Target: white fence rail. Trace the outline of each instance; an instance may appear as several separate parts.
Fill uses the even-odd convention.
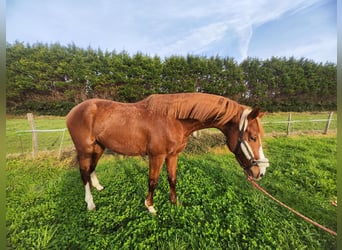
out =
[[[31,126],[32,130],[20,130],[15,132],[19,139],[19,142],[22,154],[29,151],[28,146],[30,142],[29,136],[24,134],[32,133],[31,147],[32,145],[32,156],[35,157],[38,155],[38,151],[43,150],[38,147],[41,144],[44,149],[50,151],[52,146],[54,149],[51,150],[55,151],[58,147],[58,159],[61,159],[63,151],[63,148],[72,146],[71,138],[67,132],[67,136],[65,133],[67,130],[66,128],[56,129],[48,129],[44,130],[40,129],[35,129],[33,118],[28,115],[29,122]],[[294,129],[294,124],[298,124],[311,123],[320,128],[319,130],[315,129],[315,131],[321,133],[326,134],[330,131],[336,131],[336,123],[333,124],[333,128],[331,130],[331,123],[337,121],[337,119],[333,119],[333,112],[329,112],[327,119],[306,119],[292,120],[292,114],[289,112],[287,121],[285,120],[277,120],[263,121],[263,126],[265,130],[266,135],[280,134],[287,135],[295,134]],[[310,133],[310,131],[314,131],[307,128],[308,127],[303,125],[299,128],[296,128],[298,132],[306,131]],[[56,133],[53,135],[45,137],[39,134],[41,133],[47,134],[50,133]],[[317,123],[326,123],[319,126],[317,126]],[[284,119],[284,116],[281,118]]]
[[[263,121],[264,128],[266,125],[266,127],[273,124],[287,124],[286,131],[286,135],[290,135],[292,133],[291,130],[293,124],[300,123],[325,123],[324,129],[320,131],[324,134],[327,134],[330,128],[332,121],[336,121],[336,119],[333,119],[333,112],[331,112],[327,115],[329,116],[325,119],[316,119],[296,120],[292,120],[292,113],[290,113],[289,112],[287,121],[272,121],[268,122]],[[305,128],[302,130],[306,130]]]

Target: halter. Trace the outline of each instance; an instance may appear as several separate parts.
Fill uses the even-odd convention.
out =
[[[247,160],[251,163],[247,166],[243,166],[242,161],[237,157],[236,157],[241,166],[246,170],[249,169],[254,166],[262,167],[266,167],[265,168],[269,166],[269,160],[266,158],[256,160],[253,152],[247,141],[243,139],[244,132],[246,131],[248,124],[247,116],[248,116],[251,111],[252,110],[246,109],[245,109],[241,116],[241,118],[239,126],[239,135],[238,142],[235,148],[234,153],[237,154],[238,147],[240,147]]]

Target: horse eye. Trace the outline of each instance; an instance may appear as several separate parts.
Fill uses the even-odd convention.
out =
[[[251,140],[255,142],[256,142],[257,138],[257,136],[250,136],[250,140]]]

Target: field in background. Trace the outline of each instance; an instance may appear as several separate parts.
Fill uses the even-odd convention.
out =
[[[30,130],[30,126],[25,116],[19,117],[8,117],[6,121],[6,138],[7,154],[22,154],[32,152],[32,134],[30,133],[17,132],[17,131]],[[326,121],[313,122],[312,120],[325,120],[328,118],[329,112],[301,113],[292,112],[292,120],[290,132],[292,134],[310,134],[314,133],[318,134],[323,132],[326,125]],[[63,132],[58,132],[38,133],[38,151],[53,151],[58,152],[61,145],[63,151],[67,150],[73,147],[68,131],[66,131],[62,142]],[[266,136],[271,136],[286,135],[287,131],[287,127],[288,113],[267,113],[262,120]],[[65,121],[65,117],[45,116],[34,117],[36,129],[39,130],[62,129],[66,128]],[[336,133],[337,127],[337,117],[334,112],[330,126],[329,133]]]
[[[288,113],[282,112],[280,113],[267,113],[262,120],[266,136],[271,135],[285,135],[289,132],[290,136],[292,134],[299,134],[322,133],[325,129],[330,112],[294,112]],[[337,116],[336,112],[333,112],[331,121],[328,133],[337,133]],[[289,131],[288,130],[288,122],[289,114],[291,114],[291,122]]]
[[[31,128],[26,117],[25,116],[15,117],[11,116],[6,119],[6,138],[7,154],[18,154],[27,153],[32,151],[32,133],[17,132],[20,131],[27,130],[31,130]],[[63,132],[49,132],[47,133],[38,133],[38,149],[41,153],[41,151],[58,151],[61,143]],[[62,129],[66,128],[65,121],[65,117],[47,116],[38,116],[34,118],[36,130],[40,130]],[[62,143],[63,149],[72,147],[72,142],[68,132],[66,130],[64,139]]]

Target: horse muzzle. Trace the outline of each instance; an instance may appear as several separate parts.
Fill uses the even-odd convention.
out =
[[[265,177],[266,172],[266,168],[269,167],[269,160],[266,158],[262,158],[264,159],[252,160],[252,166],[250,168],[254,166],[258,167],[259,168],[259,172],[255,178],[254,174],[250,175],[256,180],[260,180],[264,175]],[[250,172],[254,172],[252,171],[250,170]]]

